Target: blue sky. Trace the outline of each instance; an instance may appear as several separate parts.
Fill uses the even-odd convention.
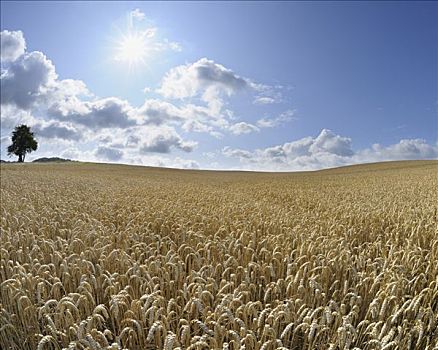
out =
[[[2,159],[6,158],[5,149],[13,125],[24,122],[32,126],[40,142],[40,149],[29,157],[62,156],[83,160],[167,166],[231,169],[286,170],[315,169],[363,162],[387,160],[437,158],[438,46],[438,3],[432,2],[140,2],[1,2],[2,55]]]

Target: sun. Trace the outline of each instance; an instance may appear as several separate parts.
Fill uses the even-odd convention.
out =
[[[144,61],[148,53],[147,42],[145,37],[143,33],[137,32],[132,32],[123,36],[118,43],[117,42],[115,60],[127,63],[131,66],[146,62]]]

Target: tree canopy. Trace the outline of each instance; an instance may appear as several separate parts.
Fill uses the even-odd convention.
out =
[[[12,133],[12,144],[8,146],[7,151],[9,156],[14,155],[18,156],[18,162],[24,162],[25,157],[26,153],[30,153],[36,150],[38,146],[38,142],[35,140],[34,135],[31,131],[29,126],[23,124],[15,127],[14,131]]]

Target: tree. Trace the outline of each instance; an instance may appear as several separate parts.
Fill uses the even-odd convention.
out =
[[[38,142],[35,140],[33,132],[30,131],[30,127],[26,125],[22,124],[15,127],[14,131],[12,133],[12,145],[8,146],[7,151],[9,156],[14,155],[18,156],[18,162],[24,162],[25,157],[26,153],[29,153],[36,150],[38,146]]]

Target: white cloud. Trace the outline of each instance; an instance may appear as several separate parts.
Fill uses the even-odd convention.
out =
[[[13,105],[1,105],[0,110],[1,124],[0,122],[2,132],[8,132],[12,129],[19,124],[26,124],[30,125],[35,124],[38,120],[34,117],[33,117],[31,112],[26,110],[22,110]]]
[[[140,157],[136,157],[128,159],[127,162],[129,163],[138,165],[139,164],[150,166],[163,167],[169,168],[190,169],[198,169],[201,167],[197,161],[190,159],[184,159],[180,157],[169,157],[165,155],[149,154],[145,154]]]
[[[67,79],[63,80],[59,80],[52,62],[41,52],[37,51],[31,52],[24,52],[20,55],[11,59],[2,66],[1,83],[1,107],[12,106],[22,110],[31,110],[40,108],[46,108],[56,103],[70,110],[79,103],[79,96],[92,96],[83,82],[79,80]]]
[[[430,145],[423,139],[402,139],[397,143],[386,147],[375,143],[371,148],[360,151],[354,156],[361,161],[372,162],[388,160],[401,160],[424,159],[433,159],[438,158],[438,145]]]
[[[259,93],[253,100],[253,104],[260,105],[266,105],[270,104],[279,103],[283,101],[283,96],[282,91],[285,86],[277,85],[256,84],[253,83],[253,89]]]
[[[42,100],[47,92],[54,83],[57,77],[55,72],[55,68],[50,60],[48,60],[44,54],[37,51],[29,53],[25,53],[15,60],[9,63],[6,69],[2,70],[1,81],[1,104],[11,104],[23,109],[29,109],[38,101]]]
[[[212,127],[205,124],[204,124],[198,120],[187,120],[182,126],[183,130],[184,130],[188,132],[201,132],[208,133],[213,132],[213,128]]]
[[[22,31],[12,31],[4,30],[0,32],[1,48],[1,59],[2,63],[15,60],[19,57],[24,54],[26,47],[26,43]]]
[[[271,128],[276,127],[293,120],[296,119],[294,115],[295,115],[295,110],[286,110],[286,111],[282,113],[278,116],[273,118],[263,118],[258,120],[256,124],[260,128]]]
[[[6,136],[4,136],[0,138],[0,146],[1,148],[6,147],[7,142],[9,145],[10,141],[10,137]]]
[[[145,14],[139,9],[137,8],[130,12],[130,15],[133,20],[134,19],[141,21],[142,20],[145,18]]]
[[[219,138],[223,135],[215,129],[227,129],[230,124],[228,120],[232,118],[232,113],[227,110],[221,110],[221,106],[202,106],[191,104],[186,104],[180,107],[168,102],[157,99],[148,99],[137,111],[137,117],[139,124],[152,125],[180,125],[184,131],[191,132],[208,133],[212,136]]]
[[[174,149],[190,153],[198,144],[193,141],[184,140],[170,124],[181,125],[189,121],[185,128],[200,132],[214,132],[213,127],[202,123],[203,119],[209,119],[212,112],[210,107],[188,105],[180,108],[161,100],[148,100],[139,108],[134,107],[128,102],[116,97],[98,98],[90,93],[83,81],[70,79],[59,80],[53,64],[42,52],[25,52],[25,42],[21,32],[12,32],[2,31],[2,54],[7,54],[7,62],[2,62],[1,85],[1,129],[2,137],[6,138],[17,124],[22,123],[30,125],[37,138],[45,139],[39,150],[39,154],[45,154],[50,148],[57,153],[56,145],[63,148],[71,141],[81,141],[81,149],[69,147],[67,154],[80,156],[84,160],[95,160],[103,159],[114,161],[125,160],[132,161],[134,156],[124,157],[125,149],[129,149],[129,154],[137,154],[137,159],[142,159],[144,152],[169,153]],[[145,32],[145,36],[155,40],[156,28],[148,28]],[[167,45],[175,45],[164,38],[162,42],[155,41],[159,50]],[[179,166],[195,167],[192,161],[185,163],[180,159]],[[9,42],[15,38],[18,44],[14,46]],[[134,12],[134,17],[141,18],[139,12]],[[165,165],[170,165],[170,159]]]
[[[164,128],[155,128],[150,128],[144,129],[144,141],[140,148],[140,153],[170,153],[171,149],[174,148],[181,150],[185,152],[192,152],[198,143],[191,141],[184,141],[176,132],[173,128],[166,127]]]
[[[172,50],[176,52],[181,52],[183,48],[182,47],[180,43],[176,42],[169,41],[168,39],[164,39],[164,44]]]
[[[71,125],[57,122],[48,122],[50,123],[36,124],[30,128],[34,133],[36,138],[42,137],[48,139],[53,139],[68,140],[77,141],[82,138],[82,133],[77,129]]]
[[[216,153],[214,152],[203,152],[202,155],[208,159],[214,159],[216,157]]]
[[[99,146],[97,150],[95,151],[95,155],[99,158],[106,160],[113,161],[117,161],[123,158],[123,151],[120,150],[115,148],[102,146]]]
[[[257,94],[254,103],[267,104],[282,101],[281,88],[255,83],[212,61],[204,58],[194,63],[176,67],[170,70],[163,79],[159,91],[164,97],[176,99],[170,102],[159,99],[147,99],[140,108],[132,106],[128,101],[115,97],[99,98],[91,94],[83,81],[70,79],[59,80],[54,65],[41,51],[25,52],[26,44],[22,32],[2,31],[1,108],[1,132],[2,146],[13,127],[20,123],[29,124],[37,137],[43,139],[39,156],[48,152],[48,145],[62,156],[70,155],[76,159],[96,161],[102,160],[153,165],[195,168],[200,166],[194,160],[170,157],[171,153],[192,152],[198,144],[194,141],[187,140],[180,135],[179,131],[207,133],[220,139],[223,132],[228,131],[236,135],[258,132],[263,128],[274,128],[295,119],[294,110],[288,110],[277,116],[259,119],[254,125],[248,122],[236,122],[236,118],[227,105],[227,97],[241,91]],[[438,158],[438,147],[420,139],[402,140],[398,143],[387,146],[377,145],[354,152],[351,139],[324,129],[318,136],[305,138],[266,148],[253,150],[234,149],[229,147],[222,148],[222,155],[238,159],[242,165],[252,169],[281,170],[315,169],[363,162],[388,160]],[[149,27],[143,33],[145,38],[154,42],[153,49],[160,50],[173,46],[176,50],[179,44],[158,38],[156,27]],[[70,147],[63,152],[59,150],[69,146],[76,140],[79,148]],[[134,11],[136,20],[142,20],[142,14]]]
[[[61,157],[64,158],[66,158],[74,160],[81,160],[85,161],[89,160],[88,157],[83,157],[82,152],[79,151],[77,147],[71,147],[64,149],[61,153]]]
[[[260,97],[256,97],[253,103],[256,104],[261,105],[272,104],[276,102],[276,100],[275,99],[271,97],[267,97],[259,96]]]
[[[170,70],[163,78],[160,87],[157,91],[166,98],[184,100],[194,98],[199,99],[203,105],[196,105],[192,103],[187,103],[179,108],[168,104],[167,108],[161,101],[161,113],[155,112],[155,120],[169,120],[180,123],[185,131],[204,132],[219,138],[223,135],[216,129],[228,130],[237,135],[245,134],[259,131],[259,127],[246,122],[231,124],[235,118],[232,111],[226,108],[224,98],[241,91],[252,92],[256,91],[265,94],[275,94],[275,88],[266,85],[254,83],[249,79],[240,76],[224,66],[206,58],[202,58],[196,62],[178,66]],[[276,123],[280,123],[284,120],[289,119],[289,116],[282,116]],[[272,123],[265,120],[265,124]]]
[[[130,149],[130,153],[134,149],[138,148],[141,140],[140,135],[142,131],[141,126],[136,128],[131,128],[124,130],[118,130],[118,132],[114,132],[114,130],[110,129],[105,132],[100,132],[95,139],[99,144],[115,148],[126,149]]]
[[[81,149],[77,147],[70,147],[61,152],[60,156],[67,159],[95,162],[113,162],[127,164],[162,167],[188,169],[199,169],[200,165],[197,161],[190,159],[186,159],[179,157],[169,157],[168,155],[156,154],[145,154],[137,155],[131,152],[124,152],[118,149],[106,146],[99,146],[96,150],[92,151]],[[52,156],[50,153],[38,156]]]
[[[61,102],[65,105],[69,104],[78,103],[80,97],[93,97],[93,95],[88,89],[86,85],[83,81],[79,80],[69,79],[62,80],[58,80],[54,81],[47,92],[46,100],[47,98],[47,104],[53,101]]]
[[[226,129],[229,125],[229,120],[233,119],[233,114],[230,110],[222,109],[222,104],[211,103],[206,106],[202,106],[191,104],[186,104],[180,108],[181,114],[184,120],[195,120],[201,123],[205,124],[210,125],[215,128]]]
[[[240,122],[230,126],[229,128],[232,133],[236,135],[247,134],[255,132],[259,132],[260,130],[259,128],[249,123],[244,122]]]
[[[149,156],[155,154],[169,154],[175,150],[188,153],[193,151],[197,147],[197,142],[183,139],[174,128],[168,126],[144,125],[138,125],[136,126],[118,130],[114,133],[114,129],[108,129],[98,133],[93,137],[92,135],[90,140],[92,140],[105,149],[109,148],[113,150],[117,149],[124,152],[123,161],[129,161],[129,159],[133,159],[135,154],[141,156],[145,155]],[[102,149],[100,152],[101,157],[104,156]]]
[[[328,153],[337,155],[342,156],[350,156],[354,154],[351,148],[351,139],[349,138],[340,136],[335,134],[331,131],[327,129],[323,129],[316,139],[313,140],[313,142],[309,148],[309,152],[312,154],[323,153]]]
[[[284,150],[287,155],[292,158],[295,158],[303,156],[307,156],[311,155],[310,150],[310,148],[313,144],[315,140],[313,137],[307,137],[294,141],[286,143],[281,146]]]
[[[425,140],[419,139],[401,140],[399,143],[391,145],[385,147],[377,144],[370,148],[354,152],[351,147],[352,142],[350,138],[338,135],[327,129],[323,129],[317,137],[307,137],[280,145],[251,151],[226,147],[222,149],[222,154],[227,157],[239,159],[240,163],[249,169],[260,170],[278,170],[282,171],[293,170],[310,170],[368,162],[413,159],[438,159],[438,145],[433,145],[427,144]]]
[[[54,118],[61,120],[83,125],[93,130],[109,128],[126,128],[137,124],[136,113],[135,109],[126,101],[115,97],[111,97],[89,102],[90,101],[83,102],[79,100],[78,104],[71,109],[65,109],[65,105],[56,103],[49,108],[49,115]]]
[[[180,122],[186,119],[186,117],[182,111],[178,108],[172,104],[161,100],[155,99],[149,99],[139,108],[138,112],[142,117],[144,124],[163,125],[162,124],[174,122]]]
[[[211,134],[210,135],[218,139],[222,139],[224,136],[225,135],[220,132],[214,131],[213,131],[209,133]]]
[[[172,161],[172,162],[171,166],[168,165],[167,167],[177,168],[188,169],[198,169],[200,168],[200,164],[197,161],[188,159],[184,159],[177,157]]]
[[[166,74],[158,91],[164,96],[170,98],[182,98],[193,97],[199,95],[203,95],[203,99],[207,101],[211,100],[212,96],[221,93],[229,95],[237,91],[248,87],[249,81],[237,75],[231,70],[206,58],[203,58],[194,63],[178,66],[172,69]]]
[[[228,157],[243,159],[249,159],[253,158],[253,154],[250,152],[245,150],[239,149],[233,149],[227,146],[222,149],[222,154]]]

